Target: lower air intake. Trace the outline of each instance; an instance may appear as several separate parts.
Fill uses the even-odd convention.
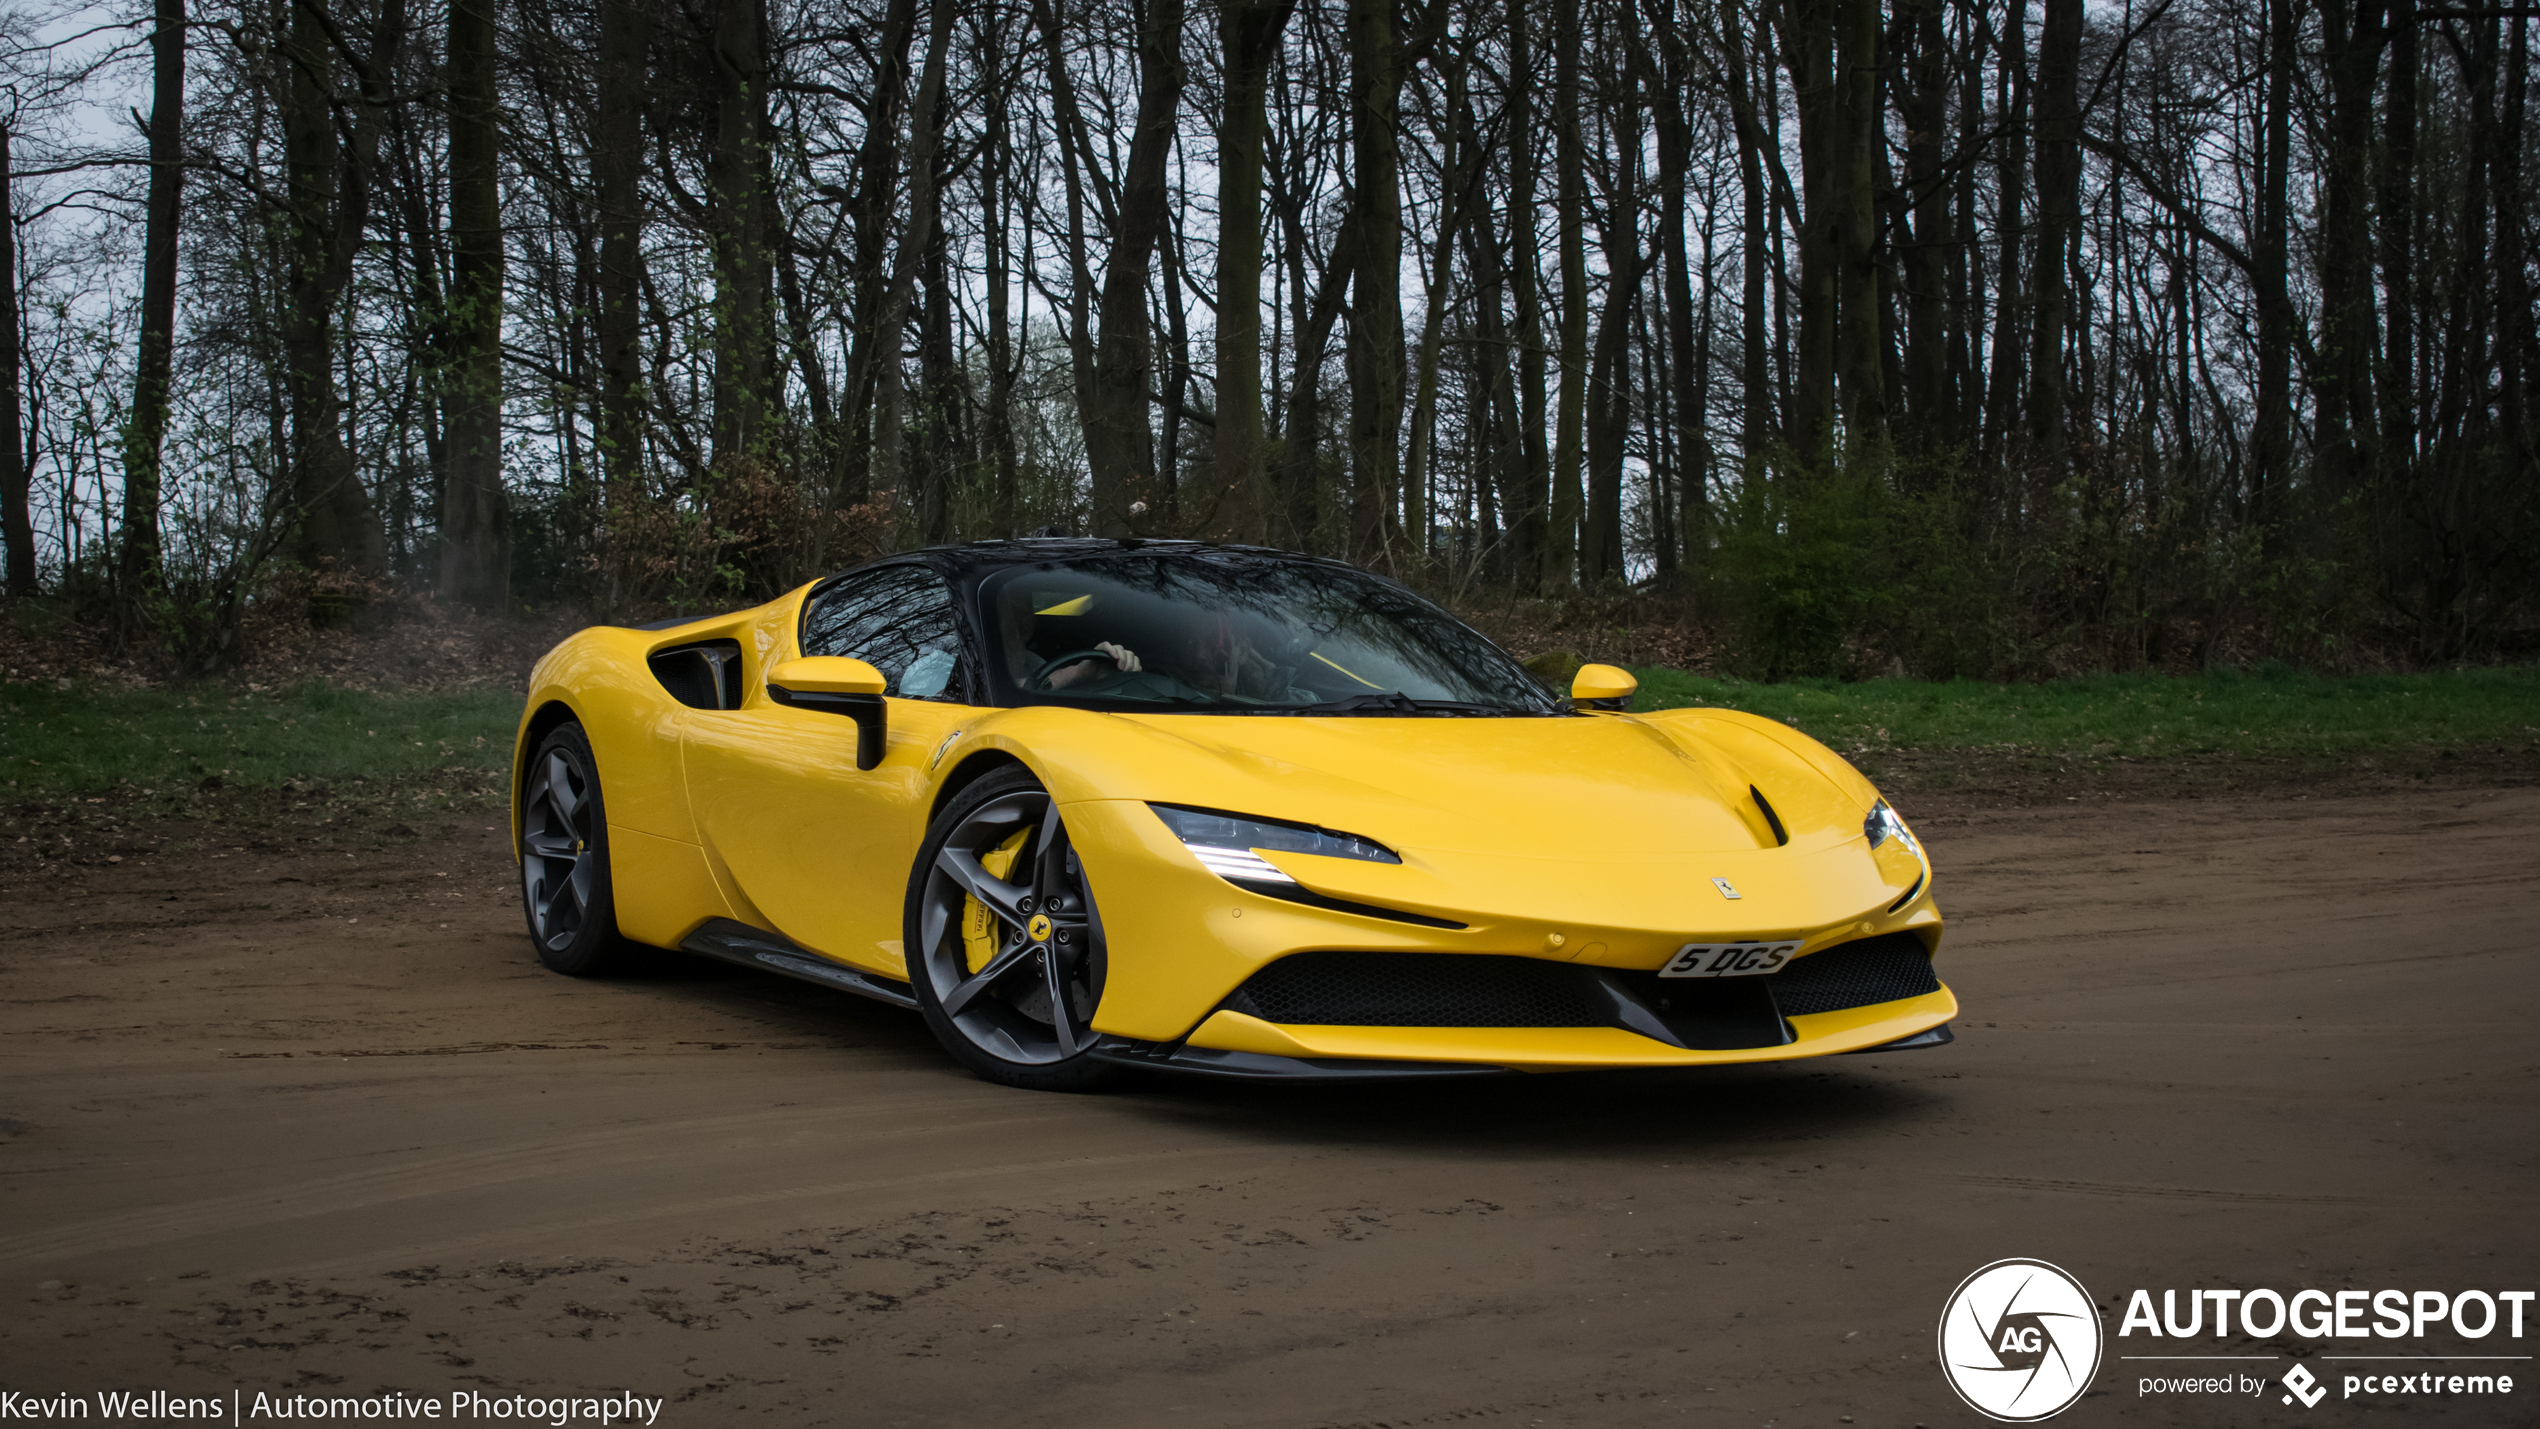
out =
[[[1941,986],[1922,941],[1910,933],[1893,933],[1843,944],[1797,959],[1769,979],[1780,1011],[1785,1017],[1830,1012],[1909,998],[1938,991]]]
[[[1223,1004],[1227,1009],[1286,1025],[1533,1028],[1610,1026],[1616,1018],[1613,1003],[1581,967],[1513,956],[1414,953],[1308,952],[1281,958],[1256,973]]]

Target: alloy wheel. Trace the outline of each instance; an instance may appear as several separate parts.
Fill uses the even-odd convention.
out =
[[[948,1023],[970,1044],[1004,1062],[1044,1066],[1074,1058],[1095,1040],[1089,1022],[1100,996],[1104,965],[1103,931],[1055,802],[1040,789],[1016,789],[990,799],[965,813],[941,842],[926,875],[918,914],[918,971]],[[963,936],[965,921],[984,913],[989,935],[984,963],[973,966],[972,941]]]
[[[567,749],[550,747],[529,783],[522,837],[522,871],[524,892],[535,941],[543,951],[560,951],[569,946],[591,917],[599,854],[592,831],[591,778]]]

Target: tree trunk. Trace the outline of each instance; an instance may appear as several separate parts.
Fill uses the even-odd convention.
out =
[[[1671,1],[1660,9],[1661,63],[1657,112],[1662,224],[1660,249],[1676,451],[1675,476],[1678,482],[1683,578],[1697,577],[1708,523],[1707,483],[1697,468],[1696,453],[1708,454],[1705,416],[1696,397],[1695,320],[1685,230],[1692,135],[1683,99],[1691,83]],[[1660,576],[1678,575],[1672,533],[1660,532]],[[1712,218],[1706,207],[1706,230]]]
[[[1548,587],[1567,590],[1577,579],[1577,548],[1584,507],[1582,462],[1588,361],[1589,302],[1584,233],[1586,190],[1584,171],[1585,146],[1580,117],[1580,52],[1584,42],[1579,6],[1567,0],[1556,0],[1554,78],[1557,242],[1562,294],[1557,425],[1552,468],[1553,485],[1544,577]]]
[[[2510,21],[2512,36],[2504,63],[2505,91],[2499,129],[2505,138],[2495,155],[2496,241],[2501,255],[2495,292],[2499,399],[2506,489],[2526,491],[2539,472],[2535,470],[2530,386],[2535,326],[2527,256],[2531,252],[2524,178],[2528,159],[2521,145],[2528,132],[2525,122],[2529,68],[2528,14],[2518,14]]]
[[[448,12],[450,228],[454,268],[449,328],[451,337],[449,455],[441,502],[440,590],[444,597],[479,611],[499,612],[509,604],[509,510],[502,479],[502,327],[504,243],[498,176],[499,102],[496,85],[495,0],[451,0]]]
[[[182,125],[187,37],[183,0],[157,0],[153,39],[153,107],[148,127],[150,166],[145,215],[144,265],[133,405],[125,433],[123,505],[117,592],[128,629],[148,623],[151,606],[163,583],[160,522],[162,449],[169,417],[177,278],[180,195],[182,188]]]
[[[930,220],[923,270],[919,345],[920,408],[925,417],[915,455],[921,471],[921,540],[930,546],[954,541],[966,491],[966,475],[974,469],[968,439],[962,376],[953,344],[952,295],[944,224]],[[927,186],[940,193],[941,175]],[[950,0],[937,0],[947,10]]]
[[[850,280],[848,354],[838,419],[841,467],[833,479],[832,510],[862,503],[873,491],[870,428],[884,364],[900,360],[896,340],[886,352],[878,338],[878,326],[891,275],[886,265],[891,234],[900,215],[893,198],[899,171],[898,137],[908,81],[908,52],[916,28],[917,0],[889,0],[875,49],[870,108],[857,157],[858,187],[853,211],[856,233]],[[1060,67],[1058,34],[1052,24],[1045,35],[1054,67]]]
[[[2031,347],[2028,431],[2034,450],[2049,462],[2059,461],[2064,450],[2068,415],[2066,410],[2065,345],[2071,321],[2070,264],[2080,222],[2080,123],[2078,103],[2079,53],[2084,23],[2084,0],[2044,0],[2038,55],[2036,170],[2040,220],[2030,287],[2035,296]]]
[[[377,137],[364,103],[348,104],[353,154],[343,153],[332,81],[336,70],[320,0],[295,0],[287,41],[281,103],[287,182],[289,266],[288,299],[282,334],[291,420],[293,498],[299,521],[298,555],[303,565],[377,579],[388,570],[384,530],[344,439],[342,398],[335,379],[335,311],[350,274],[367,215],[370,171],[366,149]],[[401,40],[402,11],[392,9],[380,25],[371,60],[384,68]],[[311,613],[323,622],[339,621],[353,609],[348,601],[321,598]]]
[[[1096,408],[1094,333],[1091,304],[1095,285],[1089,268],[1085,183],[1081,163],[1086,147],[1078,142],[1082,121],[1066,60],[1062,24],[1054,0],[1032,0],[1035,23],[1040,32],[1066,205],[1065,250],[1068,262],[1066,339],[1069,347],[1071,380],[1080,423]]]
[[[1803,464],[1820,463],[1828,454],[1832,437],[1837,361],[1838,271],[1843,263],[1838,190],[1844,169],[1837,158],[1847,145],[1842,86],[1835,68],[1836,0],[1793,0],[1781,39],[1795,95],[1800,129],[1801,187],[1798,361],[1789,402],[1789,440],[1795,457]]]
[[[1421,342],[1417,360],[1409,454],[1404,467],[1402,508],[1407,569],[1424,571],[1431,550],[1430,469],[1434,461],[1439,356],[1452,282],[1455,244],[1476,179],[1477,137],[1473,134],[1466,85],[1466,55],[1458,53],[1447,67],[1446,110],[1450,124],[1441,158],[1440,212],[1434,250],[1428,267]]]
[[[1983,80],[1989,35],[1979,31],[1953,60],[1957,70],[1959,137],[1969,157],[1955,166],[1947,263],[1948,383],[1947,388],[1949,441],[1961,444],[1971,458],[1980,444],[1978,425],[1982,403],[1981,338],[1987,319],[1987,294],[1980,269],[1978,165],[1971,159],[1988,142]]]
[[[2004,42],[1999,84],[2008,92],[2000,96],[2006,132],[1998,148],[1996,184],[1998,263],[1990,374],[1988,378],[1985,419],[1980,428],[1979,471],[1997,470],[2008,455],[2007,444],[2017,418],[2023,374],[2020,358],[2019,321],[2026,300],[2020,285],[2024,187],[2028,179],[2028,157],[2024,138],[2029,108],[2028,77],[2028,39],[2024,10],[2014,5],[2005,14],[2010,26]]]
[[[2384,0],[2323,0],[2320,14],[2329,103],[2321,165],[2324,211],[2319,237],[2319,274],[2322,322],[2316,374],[2317,452],[2330,490],[2348,489],[2359,479],[2376,446],[2372,375],[2376,343],[2372,272],[2373,263],[2368,167],[2375,90],[2388,34],[2382,23]]]
[[[1155,473],[1148,411],[1153,345],[1146,299],[1149,264],[1169,217],[1168,163],[1185,76],[1181,53],[1185,0],[1149,0],[1140,34],[1139,98],[1100,303],[1101,330],[1094,362],[1091,404],[1082,415],[1091,482],[1094,535],[1144,535]]]
[[[1835,82],[1839,97],[1834,121],[1839,127],[1833,175],[1832,255],[1837,265],[1838,370],[1849,450],[1884,436],[1887,419],[1885,368],[1888,350],[1881,298],[1878,181],[1885,140],[1881,102],[1883,33],[1879,0],[1839,0],[1840,70]]]
[[[2291,0],[2268,0],[2269,50],[2261,125],[2253,283],[2258,314],[2258,369],[2251,441],[2250,523],[2273,555],[2282,499],[2289,478],[2290,370],[2294,315],[2288,291],[2288,256],[2290,121],[2296,78],[2296,23]]]
[[[1623,475],[1632,415],[1629,339],[1643,268],[1636,229],[1636,209],[1626,188],[1609,207],[1611,216],[1601,236],[1610,272],[1605,306],[1599,321],[1586,400],[1587,498],[1581,557],[1581,580],[1590,587],[1626,578],[1623,536]]]
[[[1691,581],[1702,574],[1710,538],[1711,519],[1708,482],[1715,460],[1715,445],[1707,428],[1712,390],[1717,206],[1715,189],[1705,204],[1701,302],[1689,415],[1680,413],[1678,419],[1685,436],[1682,456],[1684,492],[1681,503],[1684,578]]]
[[[1473,404],[1486,422],[1491,436],[1492,472],[1499,498],[1497,506],[1508,515],[1511,532],[1524,509],[1523,494],[1527,488],[1527,458],[1516,394],[1511,383],[1509,337],[1503,310],[1506,293],[1504,265],[1498,240],[1486,216],[1466,229],[1468,267],[1473,275],[1478,343],[1471,349],[1481,391]],[[1499,558],[1503,577],[1522,586],[1532,584],[1532,568],[1523,549],[1510,549]],[[1462,118],[1469,134],[1473,126],[1469,110]],[[1484,486],[1477,473],[1475,486]]]
[[[1010,175],[1012,170],[1011,93],[1000,78],[984,98],[986,130],[983,174],[980,185],[985,256],[989,390],[985,413],[995,476],[988,517],[988,534],[1010,540],[1019,534],[1019,461],[1013,425],[1014,361],[1009,266],[1014,217]],[[995,72],[1004,50],[1003,12],[991,9],[984,23],[983,54],[990,62],[981,68]]]
[[[0,123],[0,548],[5,548],[6,590],[11,596],[30,597],[39,593],[30,506],[30,475],[24,456],[21,360],[23,333],[17,282],[17,226],[14,207],[12,130]]]
[[[1150,519],[1158,530],[1179,534],[1184,530],[1181,506],[1182,434],[1190,413],[1189,389],[1192,376],[1186,314],[1188,289],[1183,261],[1183,239],[1178,223],[1169,221],[1158,240],[1159,272],[1157,285],[1164,310],[1165,375],[1160,396],[1163,424],[1155,482],[1150,500]]]
[[[1356,269],[1352,229],[1344,227],[1311,298],[1300,292],[1288,412],[1282,433],[1280,466],[1276,484],[1283,497],[1285,526],[1291,545],[1301,549],[1311,546],[1316,533],[1320,477],[1321,372],[1333,325],[1339,320],[1350,280]],[[1299,227],[1291,241],[1301,244],[1304,238]]]
[[[785,326],[785,346],[803,385],[809,422],[801,440],[802,459],[810,471],[826,474],[838,470],[842,438],[837,428],[835,397],[822,349],[823,315],[814,309],[801,272],[805,242],[780,222],[771,248],[778,298]],[[815,554],[821,545],[815,538]]]
[[[652,0],[604,0],[600,7],[593,164],[600,232],[595,322],[601,382],[599,432],[603,477],[605,583],[609,610],[615,611],[625,597],[623,562],[612,543],[634,504],[643,494],[643,375],[640,352],[643,208],[641,193],[644,109],[653,23]]]
[[[1768,337],[1769,275],[1773,252],[1768,232],[1770,217],[1761,153],[1763,136],[1750,118],[1736,124],[1742,229],[1741,318],[1742,446],[1749,475],[1761,472],[1760,462],[1776,438],[1776,416],[1769,358],[1774,348]],[[1742,40],[1731,36],[1725,44],[1729,84],[1740,115],[1751,116],[1754,110],[1750,77]]]
[[[2419,68],[2419,24],[2412,0],[2391,0],[2391,54],[2384,111],[2383,168],[2379,192],[2379,260],[2385,333],[2379,388],[2382,450],[2390,473],[2404,472],[2415,459],[2417,429],[2415,352],[2417,325],[2415,313],[2416,275],[2411,232],[2419,214],[2414,189]]]
[[[2482,298],[2491,287],[2489,240],[2491,209],[2489,181],[2497,139],[2494,133],[2495,73],[2500,46],[2494,24],[2474,23],[2466,36],[2448,35],[2468,109],[2463,159],[2452,172],[2459,174],[2454,237],[2448,245],[2453,257],[2446,329],[2439,344],[2442,367],[2427,445],[2432,456],[2484,423],[2488,400],[2486,321],[2493,309]],[[2428,488],[2448,478],[2448,472],[2429,470],[2422,473]],[[2429,631],[2426,649],[2440,649],[2444,636]],[[2447,513],[2437,513],[2435,524],[2448,529]],[[2449,461],[2428,464],[2432,467],[2453,467]],[[2428,205],[2440,212],[2440,197]]]
[[[1905,416],[1915,436],[1927,447],[1944,447],[1957,439],[1956,422],[1949,402],[1950,376],[1947,257],[1953,243],[1951,192],[1941,161],[1948,67],[1939,0],[1901,0],[1899,20],[1912,46],[1898,105],[1906,134],[1908,201],[1913,222],[1903,266],[1906,292]]]
[[[1269,488],[1263,429],[1260,311],[1263,262],[1262,190],[1268,72],[1296,0],[1275,0],[1266,4],[1227,3],[1220,12],[1220,38],[1224,65],[1225,111],[1219,137],[1219,241],[1217,257],[1216,393],[1215,457],[1218,481],[1228,503],[1226,528],[1242,540],[1266,544],[1274,496]]]
[[[897,246],[892,274],[872,338],[879,387],[874,440],[874,478],[880,491],[903,492],[905,482],[903,341],[920,268],[936,239],[938,158],[944,123],[943,93],[950,35],[955,15],[955,0],[932,0],[928,44],[912,121],[907,224]],[[941,514],[921,511],[921,524],[932,538]]]
[[[710,42],[714,125],[708,168],[714,276],[714,458],[718,465],[761,455],[766,439],[774,374],[771,302],[770,197],[767,188],[766,16],[763,0],[716,0]]]
[[[1606,197],[1598,236],[1608,274],[1605,305],[1600,318],[1584,414],[1587,455],[1586,519],[1580,561],[1582,583],[1594,587],[1626,579],[1623,533],[1623,471],[1632,412],[1629,343],[1644,265],[1639,243],[1637,169],[1643,141],[1637,90],[1641,66],[1626,58],[1617,102],[1609,115],[1614,181]],[[1626,34],[1638,29],[1634,7],[1626,2],[1620,20]]]
[[[1536,589],[1556,579],[1550,558],[1549,484],[1552,464],[1546,441],[1547,357],[1543,332],[1538,227],[1539,177],[1535,159],[1537,137],[1530,79],[1511,84],[1508,98],[1510,189],[1508,209],[1512,243],[1511,298],[1517,319],[1519,436],[1524,458],[1518,485],[1505,493],[1504,516],[1512,536],[1512,578],[1519,589]],[[1521,77],[1534,76],[1531,25],[1523,0],[1508,0],[1510,72]],[[1567,579],[1566,558],[1558,578]]]
[[[1367,565],[1387,556],[1385,537],[1400,478],[1400,435],[1403,395],[1403,339],[1401,313],[1401,216],[1398,114],[1403,75],[1393,23],[1393,0],[1349,0],[1347,29],[1350,63],[1354,248],[1358,263],[1345,346],[1351,388],[1350,439],[1349,559]]]

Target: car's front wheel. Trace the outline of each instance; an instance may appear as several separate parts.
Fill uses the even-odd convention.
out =
[[[568,722],[548,732],[534,751],[524,774],[520,851],[525,915],[541,961],[555,971],[577,976],[599,976],[631,969],[639,952],[619,935],[615,918],[603,795],[589,742],[580,724]]]
[[[1109,1078],[1114,1069],[1090,1055],[1096,1036],[1089,1024],[1102,992],[1106,961],[1102,927],[1082,868],[1051,795],[1027,771],[1014,769],[989,776],[962,792],[932,824],[911,876],[903,931],[914,992],[930,1029],[954,1057],[980,1076],[1002,1084],[1037,1090],[1084,1091]]]

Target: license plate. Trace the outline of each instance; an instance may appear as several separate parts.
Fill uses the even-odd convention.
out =
[[[1663,978],[1711,978],[1771,974],[1786,964],[1802,945],[1799,941],[1767,942],[1694,943],[1685,945],[1658,973]]]

